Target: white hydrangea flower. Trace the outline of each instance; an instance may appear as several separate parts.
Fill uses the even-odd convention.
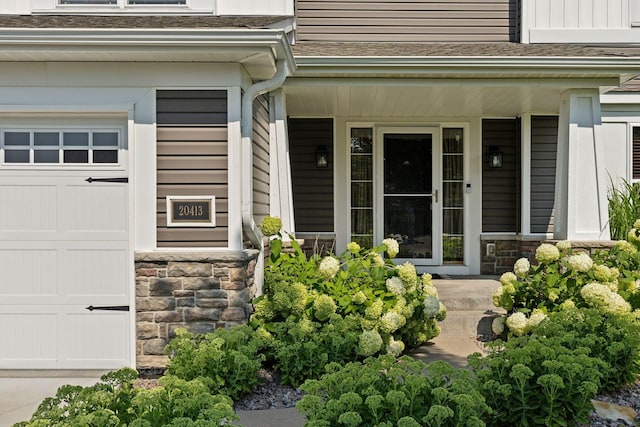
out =
[[[395,277],[388,278],[385,283],[386,287],[389,292],[391,292],[396,295],[401,295],[405,293],[405,289],[404,285],[402,281],[399,277],[393,276]]]
[[[560,304],[560,309],[564,311],[570,310],[576,308],[574,301],[570,299],[568,299],[566,300]]]
[[[447,310],[445,305],[440,301],[439,304],[440,305],[438,313],[436,317],[436,320],[439,321],[444,321],[446,318],[447,314]]]
[[[357,293],[352,296],[352,301],[357,304],[362,304],[367,301],[367,298],[363,291],[358,291]]]
[[[506,285],[511,284],[518,281],[516,280],[518,280],[516,275],[512,272],[506,272],[501,275],[500,279],[499,279],[502,285]]]
[[[583,252],[578,254],[569,256],[567,259],[567,263],[570,269],[574,271],[581,272],[586,272],[590,270],[593,266],[593,261],[589,255]]]
[[[633,225],[633,228],[638,229],[640,229],[640,219],[636,219],[636,220]]]
[[[548,317],[540,310],[534,310],[527,322],[527,330],[531,330],[539,325],[542,321],[546,319]]]
[[[423,285],[426,286],[432,286],[432,275],[428,273],[424,273],[421,277]]]
[[[400,340],[396,340],[392,337],[390,337],[389,342],[386,348],[388,354],[391,354],[397,357],[401,355],[405,348],[405,347],[404,343]]]
[[[556,243],[556,247],[561,251],[565,251],[565,252],[571,249],[571,242],[567,240],[563,240]]]
[[[415,266],[409,262],[405,262],[405,263],[396,267],[398,275],[402,281],[407,287],[414,286],[417,282],[417,274]]]
[[[380,329],[384,332],[388,333],[392,333],[399,329],[406,323],[406,319],[398,313],[394,311],[389,311],[382,316],[380,320]]]
[[[638,240],[638,231],[636,228],[632,228],[628,233],[627,235],[627,239],[630,243],[631,242]]]
[[[516,312],[509,316],[506,320],[506,325],[512,333],[517,336],[523,336],[527,331],[527,318],[525,314],[520,312]]]
[[[383,344],[382,338],[378,332],[374,330],[366,330],[362,332],[359,338],[358,349],[358,353],[364,356],[369,356],[373,355],[379,351]]]
[[[390,258],[395,258],[399,252],[399,245],[397,241],[395,239],[387,238],[382,241],[382,242],[386,247],[386,251]]]
[[[556,261],[560,258],[560,253],[559,249],[555,246],[547,243],[542,243],[536,250],[535,258],[539,263],[546,264]]]
[[[598,264],[593,266],[593,272],[595,279],[601,282],[608,282],[612,277],[611,271],[610,271],[609,267],[606,266],[601,264]]]
[[[353,241],[347,244],[347,249],[350,253],[355,254],[359,253],[361,249],[361,247],[357,242],[353,242]]]
[[[524,277],[529,272],[530,268],[530,263],[527,258],[519,258],[514,265],[514,272],[516,276],[520,277]]]
[[[619,240],[621,241],[617,241],[615,246],[620,250],[626,252],[631,255],[636,254],[637,252],[637,248],[632,244],[624,240]]]
[[[612,292],[610,288],[605,285],[598,283],[590,283],[582,287],[580,293],[586,303],[593,307],[600,308],[608,312],[617,313],[631,312],[631,306],[619,294]]]
[[[331,279],[335,277],[340,268],[340,262],[335,258],[330,256],[326,256],[320,263],[319,268],[319,273],[323,278],[327,279]]]
[[[383,267],[385,264],[385,262],[383,258],[380,254],[376,253],[374,253],[373,258],[373,264],[378,267]]]
[[[499,336],[500,335],[504,332],[505,328],[505,318],[504,316],[500,316],[493,319],[491,327],[494,334]]]
[[[440,302],[436,297],[432,296],[427,296],[424,300],[423,304],[424,306],[424,311],[425,317],[429,318],[433,318],[437,316],[440,309]]]

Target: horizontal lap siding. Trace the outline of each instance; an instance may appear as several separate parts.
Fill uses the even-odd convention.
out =
[[[480,0],[400,1],[360,0],[338,1],[296,0],[297,40],[302,41],[421,42],[496,42],[515,41],[517,18],[516,0]]]
[[[228,247],[228,164],[227,95],[226,91],[165,90],[157,92],[157,231],[158,247]],[[212,195],[216,196],[216,228],[167,227],[166,200],[167,195],[187,196]]]
[[[270,170],[269,147],[270,140],[269,129],[269,100],[268,96],[264,95],[259,97],[254,101],[253,116],[253,207],[256,222],[260,223],[265,216],[269,215],[270,211]]]
[[[555,179],[558,130],[558,118],[554,116],[533,116],[531,124],[531,200],[530,211],[531,233],[552,233],[554,225]]]
[[[297,232],[334,232],[334,208],[333,175],[334,160],[333,149],[333,119],[290,119],[288,124],[292,178],[294,213]],[[319,145],[325,147],[329,153],[329,168],[316,168],[316,152]]]
[[[519,119],[484,119],[483,123],[482,138],[483,154],[482,169],[483,173],[482,182],[482,216],[483,232],[520,232],[520,130]],[[489,168],[488,162],[490,147],[494,147],[503,153],[503,168]]]

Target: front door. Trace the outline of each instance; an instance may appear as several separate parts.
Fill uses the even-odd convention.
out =
[[[378,176],[382,178],[377,194],[377,211],[383,214],[377,216],[376,230],[379,238],[393,238],[397,240],[400,248],[399,259],[411,259],[416,265],[432,265],[441,263],[441,246],[439,188],[440,141],[438,128],[379,128],[377,133],[378,147]]]

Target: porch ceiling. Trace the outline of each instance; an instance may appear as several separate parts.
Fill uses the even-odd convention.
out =
[[[568,88],[560,86],[554,87],[526,86],[512,87],[498,86],[494,87],[468,86],[461,84],[457,86],[347,86],[337,85],[315,86],[286,86],[287,111],[290,116],[338,116],[363,117],[461,117],[466,116],[503,117],[517,116],[525,112],[553,114],[559,111],[561,93]]]

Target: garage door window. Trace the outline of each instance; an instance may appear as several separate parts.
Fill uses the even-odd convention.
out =
[[[31,131],[23,130],[7,130],[1,132],[2,142],[2,158],[4,164],[52,164],[67,165],[114,164],[118,164],[118,149],[120,145],[120,132],[116,130],[42,130]]]

